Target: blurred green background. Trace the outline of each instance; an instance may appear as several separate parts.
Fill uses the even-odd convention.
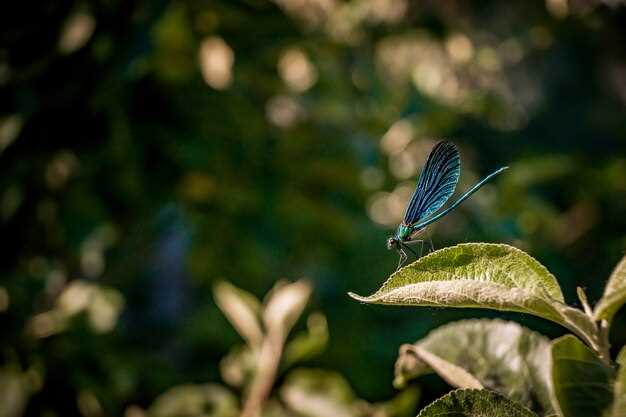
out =
[[[327,315],[330,334],[329,349],[306,365],[341,372],[362,398],[375,402],[392,396],[393,363],[400,344],[414,341],[437,325],[467,316],[496,316],[486,312],[363,306],[346,297],[347,290],[366,295],[376,289],[396,267],[397,255],[385,249],[385,240],[399,220],[427,153],[441,137],[454,141],[462,151],[461,190],[500,165],[512,167],[429,231],[436,248],[468,241],[508,242],[529,252],[557,275],[568,301],[576,305],[575,286],[585,287],[592,302],[600,297],[605,279],[626,248],[626,9],[619,1],[549,0],[544,2],[363,0],[221,0],[211,1],[109,0],[20,3],[0,17],[0,332],[1,390],[8,399],[28,398],[18,415],[74,416],[94,409],[80,404],[97,401],[104,415],[129,415],[128,406],[147,407],[161,392],[181,383],[219,382],[218,361],[240,338],[214,304],[211,287],[221,278],[262,297],[279,278],[306,278],[315,286],[311,308]],[[555,337],[563,332],[559,327],[521,315],[498,314]],[[613,344],[626,344],[626,312],[621,312],[614,324]],[[433,377],[424,388],[425,402],[448,391],[444,383]],[[24,390],[13,389],[8,375],[22,374]],[[84,303],[88,291],[97,295]]]

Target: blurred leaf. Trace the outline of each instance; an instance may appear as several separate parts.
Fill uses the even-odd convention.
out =
[[[339,374],[335,372],[320,370],[298,369],[289,373],[280,391],[280,396],[289,409],[305,417],[351,417],[360,415],[357,399],[348,382]]]
[[[125,301],[124,297],[120,291],[114,288],[108,286],[86,282],[82,280],[74,280],[65,287],[56,300],[56,306],[54,310],[61,317],[66,319],[83,311],[87,312],[89,322],[94,331],[98,333],[105,333],[113,330],[125,305]]]
[[[546,365],[549,359],[550,343],[548,339],[513,322],[486,320],[465,320],[456,322],[437,328],[415,344],[402,347],[396,364],[394,386],[399,387],[404,386],[408,380],[434,371],[441,375],[441,370],[430,365],[418,351],[426,351],[467,371],[488,389],[496,391],[515,401],[543,415],[553,412],[550,397],[550,375]],[[452,377],[452,384],[460,387]],[[415,347],[421,349],[416,352]]]
[[[251,294],[232,285],[232,284],[222,281],[217,283],[214,288],[214,296],[217,304],[222,311],[231,323],[252,349],[259,349],[263,338],[263,332],[259,320],[259,316],[261,309],[261,305],[257,298]]]
[[[193,32],[190,30],[188,17],[186,8],[181,4],[171,3],[167,9],[153,28],[152,33],[153,42],[157,45],[153,59],[153,64],[157,74],[165,80],[173,82],[182,81],[188,79],[195,69],[194,42]]]
[[[283,366],[288,367],[295,363],[307,360],[316,356],[323,352],[327,345],[329,338],[327,321],[325,316],[321,313],[313,313],[307,319],[307,330],[296,335],[295,338],[286,345],[283,361]]]
[[[263,321],[267,331],[262,341],[257,359],[256,370],[249,389],[243,408],[242,417],[256,417],[269,397],[277,375],[284,349],[284,344],[291,329],[302,313],[307,303],[312,290],[311,285],[304,281],[299,281],[292,283],[286,283],[278,282],[266,297],[265,308],[263,312]]]
[[[226,383],[234,387],[241,387],[248,384],[253,375],[256,368],[257,355],[253,352],[249,346],[245,345],[241,345],[230,350],[228,354],[221,359],[219,365],[222,378]]]
[[[151,417],[236,417],[239,413],[238,400],[230,391],[219,385],[213,384],[206,384],[204,385],[182,385],[170,389],[158,397],[150,407],[147,414]]]
[[[614,384],[614,397],[613,404],[611,408],[611,411],[607,417],[626,417],[626,345],[620,351],[616,359],[616,362],[619,368],[618,369]]]
[[[604,319],[610,322],[615,314],[626,301],[626,257],[625,255],[615,268],[612,273],[605,288],[604,294],[595,307],[594,315],[597,321],[598,320]]]
[[[561,324],[590,341],[595,331],[594,325],[585,314],[564,304],[561,290],[554,276],[542,265],[533,258],[519,249],[504,244],[468,243],[442,249],[420,259],[392,274],[379,290],[371,296],[365,297],[349,293],[354,299],[367,303],[397,305],[449,307],[475,307],[532,314]]]
[[[261,413],[261,417],[294,417],[292,413],[288,411],[282,403],[276,399],[269,399],[264,405]]]
[[[307,303],[312,290],[311,285],[304,281],[293,282],[281,286],[272,292],[267,301],[265,309],[263,313],[263,321],[268,333],[274,333],[287,335],[302,313]]]
[[[420,412],[418,417],[439,417],[443,416],[466,417],[532,417],[537,415],[519,404],[512,401],[497,393],[485,390],[456,390],[442,397],[429,405]]]
[[[389,401],[381,403],[377,403],[372,406],[373,410],[372,415],[374,417],[413,417],[415,414],[419,400],[421,396],[421,392],[418,386],[412,386],[402,391]]]
[[[94,330],[99,333],[105,333],[113,330],[122,311],[125,303],[123,295],[116,289],[98,285],[94,287],[94,291],[87,309],[90,324]]]
[[[613,398],[612,383],[614,374],[613,370],[599,359],[596,354],[575,337],[571,335],[567,335],[553,341],[551,349],[552,363],[551,371],[553,383],[554,394],[563,417],[578,417],[601,416],[606,409],[610,406]]]
[[[0,417],[18,417],[22,416],[27,404],[30,393],[21,372],[15,367],[8,366],[0,370]]]
[[[412,387],[401,392],[389,401],[372,404],[358,398],[345,378],[336,372],[314,369],[296,369],[288,374],[280,391],[281,398],[288,408],[299,416],[308,417],[407,417],[415,415],[416,406],[420,396],[420,390],[416,387]]]

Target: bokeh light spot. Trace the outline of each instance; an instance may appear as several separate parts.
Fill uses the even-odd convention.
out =
[[[202,41],[199,51],[199,61],[202,74],[205,81],[210,87],[220,90],[226,89],[232,82],[233,78],[232,69],[235,58],[234,52],[226,43],[222,38],[214,36],[206,39]]]
[[[301,93],[311,88],[315,83],[317,79],[317,71],[305,53],[301,50],[297,48],[290,48],[281,55],[278,64],[278,70],[280,75],[283,80],[293,91]]]
[[[95,29],[96,22],[92,15],[84,12],[77,12],[68,18],[65,24],[58,42],[58,48],[63,53],[68,54],[82,48],[90,39]]]

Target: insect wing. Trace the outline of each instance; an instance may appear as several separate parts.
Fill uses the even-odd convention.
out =
[[[441,208],[454,192],[460,176],[460,157],[459,152],[455,145],[449,142],[444,141],[437,144],[432,150],[420,175],[416,189],[407,207],[404,218],[404,224],[411,225],[431,215]]]

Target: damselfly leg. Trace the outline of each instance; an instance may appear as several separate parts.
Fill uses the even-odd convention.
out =
[[[398,250],[399,256],[399,260],[398,265],[396,269],[396,271],[400,269],[407,258],[407,257],[406,253],[402,247],[401,246]]]
[[[411,245],[415,245],[419,244],[420,246],[419,251],[419,255],[413,251],[410,252],[413,252],[417,259],[421,258],[423,254],[424,245],[425,241],[422,239],[415,239],[417,240],[413,240],[404,242],[402,243],[407,246]]]
[[[423,249],[424,241],[422,240],[414,240],[410,241],[400,242],[400,246],[398,252],[400,256],[399,262],[396,270],[400,269],[404,263],[408,258],[405,249],[409,251],[418,259],[421,257]],[[410,247],[410,245],[421,244],[419,254]]]

